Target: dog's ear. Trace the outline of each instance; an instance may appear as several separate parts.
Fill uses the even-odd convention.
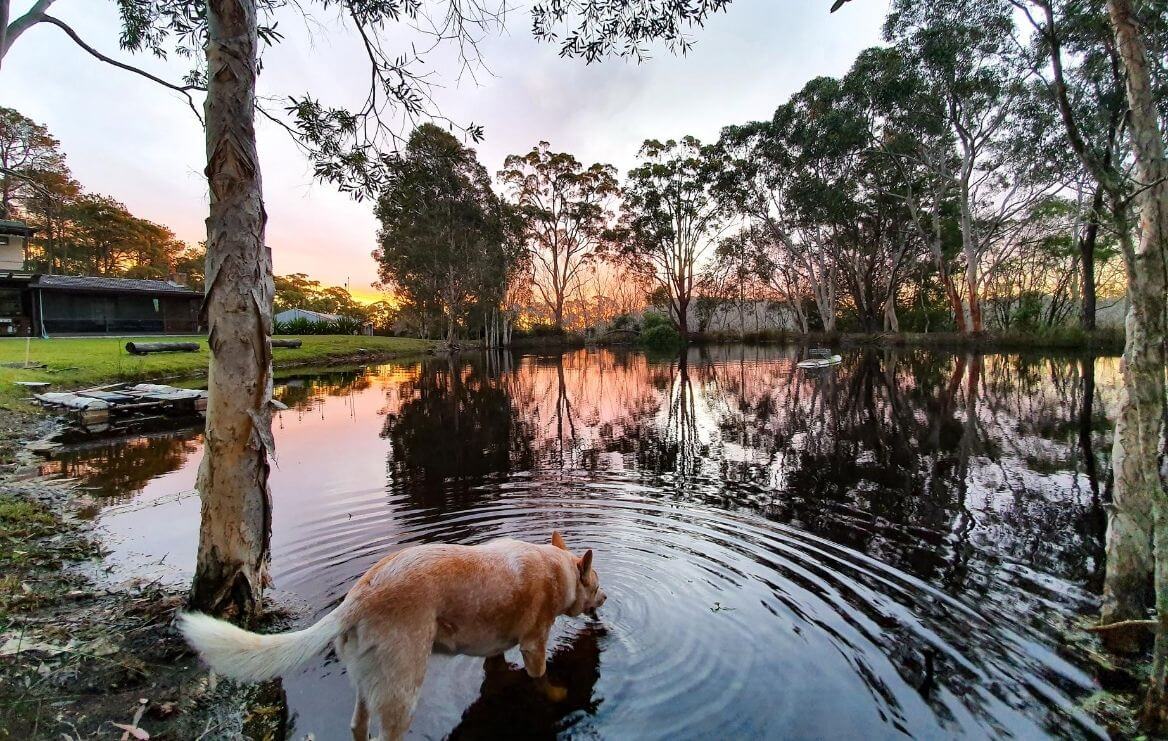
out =
[[[556,547],[563,550],[568,550],[564,540],[562,536],[558,530],[554,530],[551,537],[551,544]]]
[[[591,569],[593,561],[593,551],[589,548],[585,553],[579,562],[579,572],[582,577],[586,576]]]

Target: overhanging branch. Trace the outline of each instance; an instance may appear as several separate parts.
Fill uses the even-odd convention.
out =
[[[63,30],[78,46],[95,58],[103,62],[140,76],[184,96],[191,110],[202,125],[203,119],[190,93],[193,90],[205,90],[201,87],[196,85],[176,85],[141,69],[106,56],[85,42],[76,31],[63,21],[55,17],[42,13],[36,22],[45,22],[56,26]]]

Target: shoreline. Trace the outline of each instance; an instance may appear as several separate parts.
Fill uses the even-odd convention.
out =
[[[903,333],[869,332],[764,332],[741,335],[726,333],[692,333],[687,345],[694,347],[721,345],[738,345],[757,346],[776,345],[797,347],[820,346],[837,346],[847,348],[873,347],[878,348],[913,347],[952,349],[985,352],[1028,350],[1039,351],[1087,352],[1099,354],[1122,354],[1124,346],[1124,331],[1120,329],[1098,329],[1092,333],[1085,333],[1077,329],[1050,333],[986,332],[971,335],[952,332]],[[573,333],[515,338],[509,349],[526,350],[577,349],[587,347],[624,347],[644,349],[644,345],[634,341],[609,342],[602,338],[593,338]]]

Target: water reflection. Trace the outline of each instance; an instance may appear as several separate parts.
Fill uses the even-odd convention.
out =
[[[557,526],[579,545],[595,547],[610,599],[600,623],[565,621],[556,634],[552,670],[570,690],[567,703],[552,706],[536,695],[515,666],[488,667],[469,659],[434,660],[415,724],[416,736],[570,735],[684,737],[740,735],[1095,735],[1098,731],[1075,705],[1097,687],[1085,663],[1064,648],[1057,625],[1096,608],[1102,569],[1108,407],[1118,384],[1118,359],[1000,355],[955,355],[918,348],[851,352],[837,369],[809,374],[796,369],[797,352],[774,348],[711,347],[659,358],[631,352],[579,351],[558,355],[443,358],[286,382],[276,392],[290,408],[278,414],[273,569],[278,584],[319,613],[338,601],[354,578],[393,547],[423,541],[478,542],[501,535],[543,540]],[[51,465],[113,495],[149,500],[198,465],[199,438],[179,435],[70,452]],[[346,732],[349,688],[333,663],[324,661],[286,682],[300,735],[341,736]],[[197,507],[187,503],[102,521],[147,555],[163,547],[140,534],[147,516],[197,527]]]

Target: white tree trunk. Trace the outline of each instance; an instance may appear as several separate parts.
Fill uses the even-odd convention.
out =
[[[1127,92],[1131,111],[1130,124],[1140,216],[1140,238],[1137,246],[1124,245],[1129,285],[1123,370],[1124,384],[1114,442],[1113,461],[1115,507],[1108,525],[1108,554],[1103,621],[1108,622],[1143,616],[1147,581],[1152,567],[1152,536],[1156,510],[1162,507],[1166,493],[1158,470],[1164,411],[1164,338],[1166,278],[1168,267],[1168,188],[1165,184],[1164,144],[1151,87],[1146,51],[1129,0],[1108,0],[1108,8],[1119,52],[1127,71]],[[1168,619],[1168,582],[1157,572],[1157,603],[1162,626]],[[1162,571],[1168,563],[1168,554],[1155,552],[1156,572]],[[1159,631],[1157,654],[1163,656],[1164,630]],[[1162,695],[1163,679],[1157,691]]]
[[[205,107],[210,213],[208,220],[205,310],[210,349],[205,445],[197,486],[203,500],[199,550],[190,600],[192,607],[247,623],[257,614],[268,573],[271,514],[268,456],[272,449],[271,422],[272,377],[270,340],[274,289],[270,252],[264,242],[265,217],[254,127],[255,85],[257,70],[257,21],[255,0],[210,0],[207,4],[208,28],[208,89]]]

